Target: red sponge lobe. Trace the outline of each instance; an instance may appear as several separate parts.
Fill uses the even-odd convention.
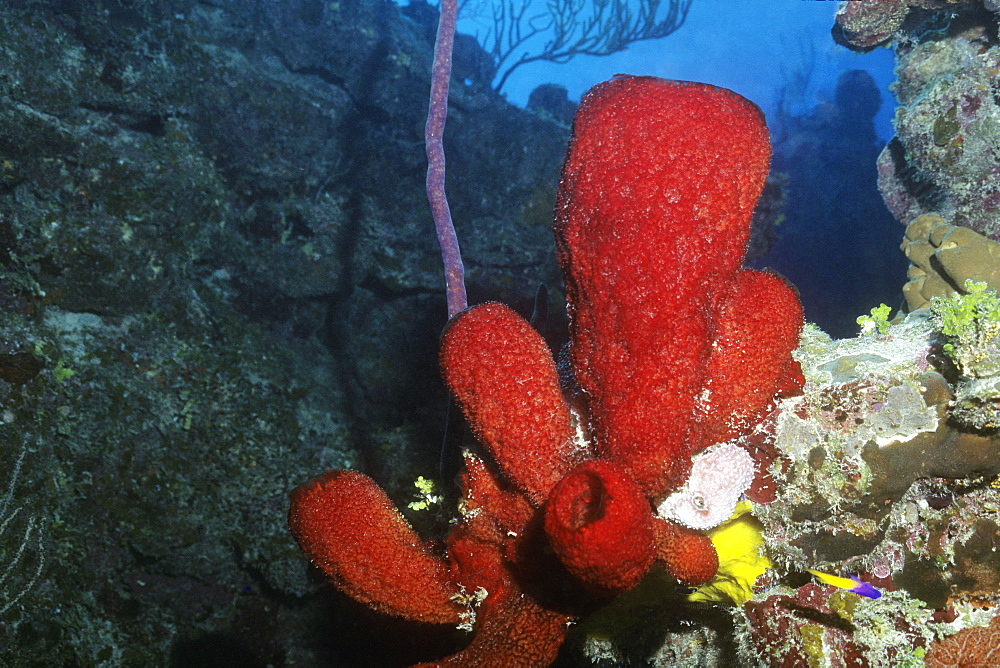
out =
[[[791,351],[798,345],[798,335],[803,322],[802,307],[794,290],[780,277],[774,274],[745,269],[737,273],[730,294],[722,305],[717,327],[716,338],[708,368],[709,412],[705,415],[706,433],[702,435],[707,444],[728,440],[755,424],[776,395],[787,389]]]
[[[524,492],[537,504],[541,504],[554,484],[573,463],[574,455],[569,410],[560,388],[556,366],[546,343],[530,324],[504,304],[492,302],[473,307],[456,315],[448,325],[442,338],[440,361],[445,381],[462,408],[477,438],[485,445],[508,479]]]
[[[555,228],[559,258],[566,278],[572,337],[571,359],[577,379],[589,398],[592,425],[602,455],[626,464],[649,497],[661,497],[681,483],[688,473],[691,454],[706,445],[691,430],[714,339],[716,314],[744,255],[752,212],[766,177],[770,152],[767,131],[757,107],[735,93],[714,87],[645,77],[620,77],[594,87],[581,103],[563,170],[557,205]]]
[[[656,517],[653,526],[656,544],[656,561],[682,584],[692,586],[703,584],[712,578],[718,570],[719,562],[717,551],[708,536],[701,533]]]
[[[544,527],[553,550],[568,571],[593,590],[600,592],[619,592],[632,588],[648,571],[654,556],[651,508],[635,481],[620,467],[605,461],[593,460],[577,466],[565,476],[553,490],[545,508]]]
[[[464,609],[455,599],[459,591],[451,582],[444,562],[432,556],[386,495],[372,479],[355,471],[329,471],[293,490],[289,525],[302,550],[343,591],[357,600],[385,613],[425,622],[458,624]]]

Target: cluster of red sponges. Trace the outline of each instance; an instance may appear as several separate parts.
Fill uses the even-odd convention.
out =
[[[555,659],[567,622],[586,600],[601,600],[634,586],[657,560],[682,582],[698,584],[714,575],[718,561],[708,537],[655,516],[653,507],[685,481],[695,452],[751,429],[778,393],[801,382],[791,355],[801,323],[801,309],[792,290],[774,275],[740,269],[753,208],[766,177],[769,149],[766,130],[756,106],[720,88],[641,77],[618,77],[594,88],[581,102],[563,172],[556,214],[556,236],[571,311],[571,369],[584,394],[590,443],[577,436],[550,351],[528,323],[502,304],[483,304],[459,314],[449,324],[442,339],[441,362],[445,380],[497,468],[469,454],[462,479],[463,515],[447,538],[444,559],[431,554],[371,480],[356,473],[332,471],[295,491],[289,523],[305,552],[345,592],[379,610],[412,619],[474,626],[476,634],[468,648],[442,662],[457,665],[545,665]]]

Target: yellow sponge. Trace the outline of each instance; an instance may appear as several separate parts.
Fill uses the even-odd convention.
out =
[[[715,546],[719,556],[718,574],[687,597],[690,601],[731,602],[740,605],[752,597],[752,587],[757,578],[773,565],[765,549],[760,523],[750,512],[752,505],[749,501],[741,501],[736,506],[734,513],[729,520],[710,532],[709,536]]]

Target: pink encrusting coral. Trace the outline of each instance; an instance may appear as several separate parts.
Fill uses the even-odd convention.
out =
[[[766,176],[770,147],[758,108],[732,92],[710,86],[641,77],[618,77],[591,90],[580,104],[557,198],[556,236],[569,299],[572,370],[584,392],[581,409],[593,440],[582,443],[560,389],[555,364],[542,338],[519,316],[502,304],[480,304],[454,316],[442,337],[440,360],[446,382],[493,462],[468,454],[461,480],[463,513],[446,538],[444,559],[437,560],[361,474],[329,472],[294,493],[290,524],[305,552],[348,594],[390,614],[475,627],[472,644],[441,665],[546,665],[554,660],[571,617],[635,585],[657,561],[684,584],[702,584],[716,573],[719,558],[706,535],[654,515],[653,507],[686,481],[695,452],[750,431],[780,392],[796,389],[802,379],[791,357],[803,316],[794,292],[777,276],[741,269],[753,207]],[[725,445],[708,461],[732,483],[713,490],[697,481],[697,494],[720,494],[724,499],[705,499],[711,509],[733,504],[752,479],[753,463],[737,445]]]

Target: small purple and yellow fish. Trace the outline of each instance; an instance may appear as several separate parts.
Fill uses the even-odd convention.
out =
[[[882,594],[877,588],[870,584],[861,580],[854,575],[848,574],[848,577],[842,577],[829,574],[810,569],[805,569],[810,573],[816,577],[820,582],[837,587],[874,600],[880,598]]]

